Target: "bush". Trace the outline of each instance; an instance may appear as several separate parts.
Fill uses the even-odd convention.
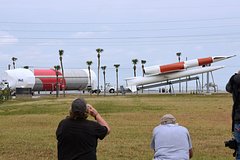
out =
[[[3,90],[0,90],[0,103],[5,102],[3,101],[9,100],[11,96],[10,93],[10,89],[7,88]]]

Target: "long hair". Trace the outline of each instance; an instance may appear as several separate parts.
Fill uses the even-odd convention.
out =
[[[87,119],[88,115],[87,111],[83,112],[78,112],[80,111],[76,112],[72,112],[72,110],[69,111],[69,116],[66,117],[72,119],[76,120],[83,119]]]

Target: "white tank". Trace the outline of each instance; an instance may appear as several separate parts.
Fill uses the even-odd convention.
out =
[[[53,69],[36,69],[32,70],[20,68],[16,69],[10,70],[5,71],[2,77],[2,81],[8,83],[10,88],[14,90],[17,88],[30,88],[34,91],[52,91],[56,90],[56,86],[57,82],[56,77],[56,71]],[[67,90],[83,90],[87,88],[87,87],[91,85],[94,90],[96,87],[96,74],[91,70],[90,69],[91,77],[91,82],[90,80],[89,73],[88,69],[65,69],[64,74],[65,79],[64,80],[61,71],[58,71],[58,83],[60,87],[60,91],[61,89],[62,91],[63,87]]]
[[[33,87],[35,83],[35,77],[32,71],[28,69],[18,68],[17,69],[9,70],[4,71],[2,78],[3,83],[4,82],[8,82],[10,88],[14,90],[17,88],[33,88]]]

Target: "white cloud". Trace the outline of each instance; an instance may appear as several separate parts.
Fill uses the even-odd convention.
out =
[[[5,45],[14,44],[18,42],[18,39],[14,36],[4,31],[0,31],[0,44],[1,46]]]
[[[93,32],[78,32],[74,34],[73,37],[76,38],[86,38],[94,36],[96,34]]]
[[[195,48],[197,51],[201,51],[203,48],[203,46],[202,46],[198,45],[200,46],[195,46]]]

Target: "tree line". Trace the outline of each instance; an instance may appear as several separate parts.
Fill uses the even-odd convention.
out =
[[[107,66],[101,66],[101,53],[105,51],[103,50],[105,49],[99,48],[96,49],[97,55],[97,60],[98,58],[97,65],[97,95],[99,95],[100,91],[100,87],[99,83],[100,79],[100,68],[101,68],[103,72],[104,84],[104,96],[106,93],[106,70]],[[60,88],[59,77],[59,71],[60,69],[62,73],[62,77],[63,81],[65,79],[64,74],[63,60],[64,50],[60,49],[62,50],[59,50],[59,57],[60,65],[55,65],[54,68],[56,75],[56,83],[57,81],[56,88],[56,97],[60,96],[59,95]],[[88,92],[89,90],[91,95],[93,89],[91,85],[92,78],[91,73],[91,66],[93,63],[93,61],[91,60],[87,60],[86,63],[88,67],[88,72],[90,84],[87,88]],[[116,92],[118,96],[118,90],[119,86],[118,81],[119,78],[118,75],[120,64],[114,64],[116,75]],[[136,72],[137,68],[136,66],[139,61],[138,59],[132,59],[133,69],[133,74],[135,78],[137,76]],[[144,66],[146,62],[146,60],[141,60],[142,67],[142,71],[143,75],[142,75],[143,77],[145,73]],[[17,59],[16,57],[12,57],[13,68],[15,69],[16,67],[16,63]],[[63,95],[65,98],[65,86],[64,82],[61,82],[61,87],[63,91]],[[8,68],[10,71],[10,65],[9,63]],[[26,68],[30,68],[27,66],[23,67]]]

